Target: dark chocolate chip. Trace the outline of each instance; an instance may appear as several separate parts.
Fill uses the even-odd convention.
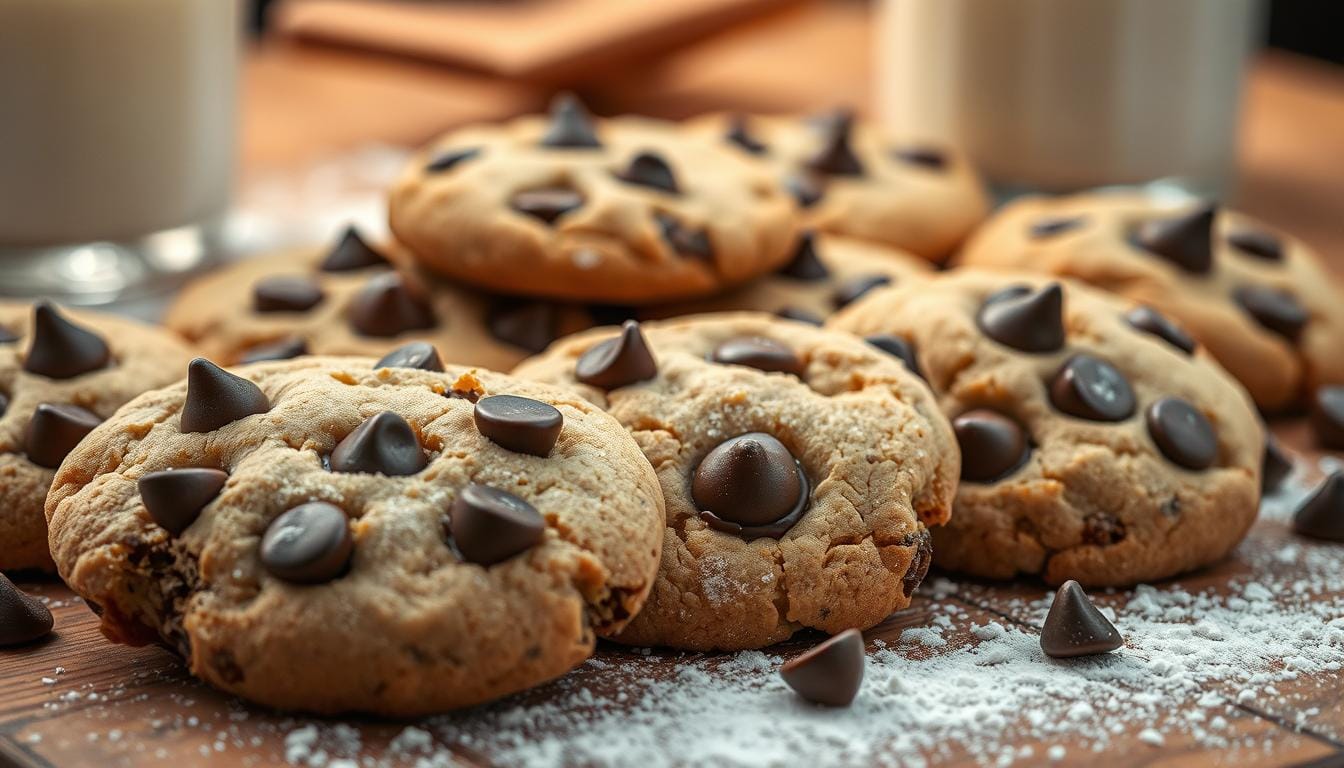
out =
[[[818,256],[815,246],[815,234],[811,231],[806,231],[800,236],[792,260],[780,270],[779,274],[796,279],[806,281],[817,281],[826,279],[830,273]]]
[[[183,468],[150,472],[142,477],[137,484],[142,502],[153,521],[174,536],[178,536],[198,518],[203,508],[217,497],[229,477],[221,470],[210,468]]]
[[[516,193],[509,203],[515,211],[538,219],[547,224],[553,224],[560,216],[582,207],[585,198],[576,190],[564,187],[534,189]]]
[[[975,409],[962,414],[953,420],[954,431],[960,447],[962,456],[961,478],[973,482],[992,482],[1007,476],[1019,468],[1026,460],[1030,449],[1025,431],[1017,422],[997,412],[986,409]]]
[[[910,371],[923,379],[924,377],[916,356],[913,344],[904,338],[888,334],[877,334],[865,337],[865,341],[871,345],[901,360]]]
[[[1299,506],[1294,515],[1293,528],[1297,533],[1314,538],[1344,543],[1344,472],[1336,471],[1328,475],[1318,488]]]
[[[445,150],[434,155],[425,166],[424,170],[428,173],[440,173],[448,171],[464,161],[473,159],[480,155],[482,150],[478,147]]]
[[[324,293],[315,280],[307,277],[282,275],[263,278],[253,285],[253,309],[259,313],[277,312],[299,312],[306,311],[317,305],[323,299]]]
[[[656,213],[655,216],[664,240],[670,245],[674,252],[681,256],[713,261],[713,250],[706,231],[702,229],[691,229],[672,216],[662,213]]]
[[[906,537],[915,548],[911,562],[902,579],[902,592],[905,597],[911,597],[915,589],[920,585],[927,574],[933,560],[933,553],[931,535],[927,529],[921,528],[917,535]]]
[[[658,153],[647,151],[636,155],[625,170],[617,176],[627,183],[654,188],[673,194],[679,194],[679,188],[674,174],[668,163]]]
[[[0,326],[0,344],[10,344],[18,341],[19,337],[11,330],[3,326]]]
[[[1154,335],[1187,354],[1193,354],[1197,346],[1194,339],[1164,315],[1148,306],[1137,306],[1125,314],[1124,318],[1130,326],[1140,331]]]
[[[1079,228],[1086,222],[1086,216],[1057,216],[1040,219],[1032,223],[1029,229],[1029,236],[1035,239],[1044,239]]]
[[[842,282],[836,289],[833,295],[833,302],[837,308],[842,308],[852,303],[878,287],[886,286],[892,284],[892,279],[889,275],[873,274],[868,274],[850,278]]]
[[[397,368],[416,369],[437,372],[443,372],[445,368],[437,349],[430,343],[422,341],[416,341],[397,347],[375,363],[373,368]]]
[[[780,372],[802,377],[807,367],[791,348],[775,340],[762,337],[735,337],[727,340],[719,344],[709,356],[712,361],[721,364],[746,366],[767,372]]]
[[[1214,428],[1203,414],[1188,402],[1174,397],[1166,397],[1155,402],[1147,409],[1146,418],[1149,433],[1164,455],[1174,463],[1192,470],[1203,470],[1212,465],[1217,458],[1218,442]]]
[[[239,362],[245,364],[259,362],[290,359],[308,354],[307,342],[302,337],[292,336],[280,340],[255,346],[245,351],[240,358]]]
[[[558,334],[558,319],[556,307],[549,303],[537,301],[501,300],[493,304],[487,313],[486,324],[492,336],[501,341],[511,344],[531,353],[539,353],[545,350]]]
[[[35,304],[32,337],[24,363],[24,371],[56,379],[66,379],[103,368],[109,364],[111,357],[109,347],[99,335],[66,319],[51,303],[43,301]]]
[[[824,319],[817,314],[802,308],[790,306],[786,306],[776,311],[775,315],[781,318],[795,321],[817,326],[823,325]]]
[[[816,152],[805,161],[805,166],[814,172],[834,176],[861,176],[864,172],[862,164],[852,149],[850,141],[853,124],[853,115],[847,112],[836,113],[822,128],[822,144]]]
[[[621,333],[617,337],[600,342],[583,353],[578,359],[575,366],[575,376],[580,382],[608,390],[625,386],[653,378],[657,375],[657,365],[637,321],[629,320],[622,325]]]
[[[1202,205],[1191,211],[1175,217],[1151,220],[1140,225],[1134,233],[1133,242],[1138,246],[1174,264],[1185,271],[1197,274],[1208,273],[1212,267],[1213,257],[1212,240],[1216,206]]]
[[[847,629],[780,666],[780,673],[786,684],[807,701],[821,705],[839,707],[848,706],[856,696],[861,686],[866,661],[863,637],[857,629]]]
[[[543,457],[549,456],[562,430],[563,420],[561,412],[550,404],[524,397],[504,394],[481,398],[474,406],[474,421],[479,433],[508,450]]]
[[[407,331],[435,328],[436,321],[432,308],[424,296],[397,272],[389,272],[372,277],[352,299],[347,311],[350,324],[358,332],[366,336],[381,337],[392,337]]]
[[[909,147],[896,149],[892,153],[893,157],[906,163],[923,167],[927,169],[940,171],[946,168],[948,164],[948,157],[942,150],[931,147]]]
[[[1055,658],[1068,658],[1106,653],[1123,647],[1123,639],[1117,629],[1095,606],[1077,581],[1068,580],[1058,589],[1041,630],[1040,642],[1042,650],[1048,655]]]
[[[1054,376],[1049,389],[1051,402],[1058,410],[1069,415],[1088,420],[1111,422],[1127,419],[1135,411],[1136,401],[1129,383],[1123,374],[1108,362],[1087,354],[1078,354],[1067,360]]]
[[[30,462],[46,468],[57,468],[69,453],[78,445],[80,441],[103,421],[100,417],[84,408],[67,404],[40,403],[36,408],[25,429],[24,436],[24,450]]]
[[[203,358],[192,359],[188,369],[186,398],[181,413],[180,428],[182,432],[210,432],[244,417],[269,412],[271,405],[267,397],[253,382],[230,373]]]
[[[330,456],[330,468],[335,472],[380,474],[390,476],[403,476],[417,473],[428,463],[416,432],[404,418],[392,411],[384,411],[365,421],[336,445]]]
[[[1262,493],[1268,494],[1277,490],[1292,472],[1293,466],[1292,458],[1282,447],[1276,438],[1271,434],[1267,434],[1262,462]]]
[[[1124,540],[1127,535],[1127,529],[1121,520],[1110,514],[1102,512],[1098,512],[1087,515],[1083,522],[1082,540],[1087,544],[1094,546],[1111,546]],[[1172,499],[1164,507],[1164,512],[1168,512],[1167,505],[1174,502],[1174,509],[1179,510],[1179,500]]]
[[[737,526],[744,531],[751,531],[785,521],[795,522],[807,505],[810,487],[799,463],[781,442],[769,434],[754,432],[734,437],[718,445],[707,454],[693,473],[691,488],[693,502],[707,523],[719,522]]]
[[[725,135],[726,140],[750,154],[756,155],[765,154],[767,147],[752,136],[747,125],[747,118],[742,115],[735,115],[730,118],[728,130]]]
[[[1059,283],[1051,283],[1036,291],[1027,290],[1013,296],[1001,291],[988,298],[978,313],[978,326],[987,336],[1009,347],[1026,352],[1051,352],[1061,348],[1065,340],[1062,306],[1062,289]]]
[[[279,579],[301,584],[316,584],[332,581],[346,571],[353,552],[354,543],[346,515],[342,509],[330,503],[317,501],[305,503],[288,510],[272,521],[262,538],[259,552],[260,560],[268,572]]]
[[[348,227],[337,244],[327,255],[318,267],[324,272],[339,272],[359,270],[377,266],[381,267],[390,266],[383,256],[368,245],[353,227]]]
[[[788,177],[784,182],[785,189],[796,201],[801,208],[810,208],[821,200],[825,192],[825,184],[821,179],[805,174],[796,174]]]
[[[1335,386],[1319,387],[1311,398],[1309,420],[1313,431],[1320,445],[1328,449],[1344,450],[1344,386]]]
[[[1263,327],[1291,341],[1296,341],[1309,319],[1308,313],[1291,294],[1263,286],[1241,286],[1234,291],[1234,300]]]
[[[1259,259],[1278,262],[1283,260],[1283,245],[1281,239],[1268,232],[1257,230],[1246,230],[1234,233],[1228,236],[1228,241],[1232,246],[1245,253]]]
[[[552,101],[550,112],[550,122],[540,142],[542,146],[554,148],[598,148],[602,146],[596,135],[592,120],[586,109],[574,94],[567,92],[558,94]]]
[[[0,574],[0,646],[7,647],[30,643],[49,634],[53,626],[53,618],[48,608],[36,598],[21,591],[4,574]]]
[[[479,484],[472,484],[465,487],[454,502],[449,515],[448,531],[458,552],[469,562],[487,566],[503,561],[539,544],[544,538],[545,522],[538,510],[529,502],[501,489]]]

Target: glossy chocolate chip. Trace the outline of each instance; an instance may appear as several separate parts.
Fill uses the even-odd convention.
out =
[[[56,469],[77,444],[102,422],[101,418],[92,412],[77,406],[66,404],[41,403],[37,407],[25,428],[24,437],[24,452],[32,463],[48,468]]]
[[[1324,448],[1337,450],[1344,449],[1344,386],[1336,386],[1319,387],[1311,398],[1309,417],[1310,424],[1319,444]]]
[[[833,302],[837,308],[845,307],[877,288],[889,285],[893,282],[890,276],[878,274],[868,274],[852,277],[842,282],[833,293]]]
[[[268,572],[277,578],[300,584],[316,584],[332,581],[346,571],[353,552],[354,543],[346,515],[342,509],[332,504],[318,501],[302,504],[284,512],[269,525],[262,538],[259,551],[260,560]]]
[[[389,265],[386,259],[378,252],[369,246],[353,227],[348,227],[337,244],[326,256],[319,267],[324,272],[340,272],[360,270],[372,267],[385,267]]]
[[[818,281],[826,279],[830,273],[818,256],[815,245],[815,232],[807,231],[800,236],[792,258],[789,263],[779,270],[779,274],[799,280],[808,281]]]
[[[686,257],[712,261],[713,251],[706,231],[702,229],[692,229],[668,214],[656,213],[655,217],[663,238],[677,255]]]
[[[515,556],[540,543],[544,539],[545,521],[535,507],[525,500],[503,490],[485,485],[471,484],[464,488],[452,505],[448,522],[448,531],[457,550],[467,562],[488,566]]]
[[[1026,290],[1011,294],[1000,292],[993,295],[983,304],[978,315],[978,326],[988,337],[1017,350],[1036,353],[1056,351],[1063,346],[1065,339],[1062,307],[1063,299],[1060,283],[1051,283],[1036,291]]]
[[[894,158],[905,163],[922,167],[929,170],[940,171],[945,169],[948,164],[948,159],[945,153],[937,148],[929,147],[907,147],[895,149],[892,153]]]
[[[428,173],[440,173],[448,171],[461,163],[475,158],[481,154],[481,147],[470,147],[445,150],[437,153],[428,161],[424,169]]]
[[[1030,450],[1026,433],[1017,422],[997,412],[986,409],[974,409],[960,415],[953,420],[954,431],[961,450],[962,457],[961,478],[973,482],[992,482],[1003,478],[1014,472],[1025,462]]]
[[[178,536],[198,518],[203,508],[217,497],[229,477],[221,470],[210,468],[182,468],[150,472],[143,476],[137,483],[142,502],[153,521],[174,536]]]
[[[825,184],[821,179],[805,174],[795,174],[788,177],[784,182],[785,189],[795,200],[800,207],[809,209],[823,198],[825,190]]]
[[[617,177],[629,184],[649,187],[676,195],[680,191],[674,174],[669,164],[657,153],[646,151],[635,156],[625,170]]]
[[[239,363],[246,364],[259,362],[291,359],[308,354],[307,342],[301,337],[291,336],[277,341],[254,346],[243,353],[239,359]]]
[[[1096,421],[1112,422],[1127,419],[1135,411],[1136,401],[1129,383],[1123,374],[1108,362],[1086,354],[1078,354],[1067,360],[1056,373],[1050,385],[1050,398],[1053,405],[1062,412],[1075,417]]]
[[[747,122],[747,117],[740,115],[735,115],[729,119],[728,129],[725,135],[726,140],[750,154],[759,155],[766,153],[767,147],[751,135]]]
[[[800,516],[808,501],[809,485],[796,459],[780,441],[769,434],[754,432],[734,437],[718,445],[705,456],[693,473],[691,488],[693,502],[707,523],[725,523],[745,531],[753,531],[786,521],[791,525]]]
[[[542,301],[500,300],[487,311],[486,326],[494,338],[533,353],[543,352],[557,336],[558,316],[554,305]]]
[[[789,687],[806,700],[815,704],[837,707],[848,706],[856,696],[861,686],[866,661],[863,637],[857,629],[847,629],[780,666],[780,675]]]
[[[1188,355],[1195,351],[1197,344],[1187,333],[1164,315],[1148,306],[1137,306],[1125,314],[1124,318],[1129,325],[1137,330],[1154,335],[1170,344]]]
[[[8,577],[0,573],[0,647],[10,647],[30,643],[49,634],[53,626],[53,617],[48,608],[38,599],[19,590]]]
[[[371,278],[351,300],[347,313],[348,320],[353,328],[361,334],[374,337],[392,337],[408,331],[435,328],[436,321],[432,308],[425,297],[411,286],[398,272],[388,272]]]
[[[888,334],[877,334],[865,337],[865,341],[871,345],[901,360],[911,372],[923,378],[923,374],[918,362],[912,342],[903,338]]]
[[[1146,418],[1149,433],[1163,454],[1174,463],[1191,470],[1203,470],[1212,465],[1217,458],[1218,444],[1216,434],[1208,419],[1190,403],[1175,397],[1166,397],[1155,402],[1147,409]]]
[[[1307,312],[1293,296],[1285,292],[1263,286],[1242,286],[1235,290],[1233,296],[1235,301],[1261,326],[1291,341],[1297,341],[1309,318]]]
[[[565,214],[582,207],[584,200],[583,195],[574,189],[563,187],[553,187],[528,190],[516,193],[510,201],[511,208],[520,213],[536,218],[549,225]]]
[[[579,357],[575,366],[575,377],[582,383],[609,390],[625,386],[653,378],[657,375],[657,365],[637,321],[629,320],[622,325],[621,333],[614,338],[603,341],[590,348]]]
[[[110,351],[104,340],[97,334],[68,320],[51,303],[43,301],[35,304],[31,342],[23,364],[25,371],[55,379],[67,379],[106,367],[111,359]]]
[[[743,336],[729,339],[721,343],[712,351],[710,358],[714,363],[745,366],[768,372],[780,372],[802,377],[807,367],[791,348],[775,340],[763,337]]]
[[[541,146],[555,148],[598,148],[602,146],[596,135],[592,119],[586,109],[574,94],[566,92],[557,95],[551,103],[550,121],[540,141]]]
[[[1046,239],[1081,227],[1087,221],[1085,216],[1054,216],[1040,219],[1031,224],[1028,231],[1030,237],[1034,239]]]
[[[330,468],[335,472],[380,474],[390,476],[402,476],[414,474],[425,467],[427,460],[416,432],[404,418],[392,411],[384,411],[365,421],[336,445],[330,456]]]
[[[402,368],[441,372],[445,370],[442,360],[436,348],[428,342],[416,341],[398,347],[387,354],[374,364],[374,368]]]
[[[1055,658],[1068,658],[1106,653],[1123,647],[1123,639],[1117,629],[1095,606],[1077,581],[1068,580],[1058,589],[1041,630],[1040,643],[1042,650],[1048,655]]]
[[[1216,207],[1212,205],[1204,205],[1179,216],[1151,220],[1140,225],[1133,234],[1133,243],[1139,247],[1174,264],[1183,270],[1191,273],[1202,274],[1209,272],[1213,262],[1212,238]]]
[[[298,312],[307,311],[322,301],[323,291],[316,281],[307,277],[282,275],[263,278],[253,285],[253,307],[256,312],[264,313],[275,312]]]
[[[561,412],[550,404],[524,397],[509,395],[496,395],[480,399],[474,406],[474,422],[479,432],[497,444],[511,451],[543,457],[549,456],[562,430],[563,420]]]
[[[1315,538],[1337,542],[1344,542],[1344,472],[1336,471],[1328,475],[1318,488],[1294,511],[1293,528],[1299,534]]]
[[[187,391],[181,414],[180,428],[182,432],[210,432],[244,417],[269,412],[271,405],[265,394],[251,381],[226,371],[203,358],[195,358],[189,365],[187,377]]]
[[[775,316],[785,319],[804,323],[816,326],[822,326],[824,321],[822,317],[806,309],[792,306],[787,306],[781,308],[775,312]]]
[[[1278,237],[1268,232],[1257,230],[1244,230],[1230,234],[1227,241],[1235,248],[1242,252],[1261,260],[1278,262],[1283,260],[1283,243]]]
[[[847,112],[836,113],[822,125],[822,142],[817,151],[805,160],[805,166],[815,172],[832,176],[861,176],[864,172],[863,166],[851,146],[851,136],[853,124],[853,115]]]
[[[1262,493],[1266,494],[1275,492],[1292,472],[1293,466],[1292,458],[1282,447],[1276,438],[1272,434],[1267,434],[1262,462]]]

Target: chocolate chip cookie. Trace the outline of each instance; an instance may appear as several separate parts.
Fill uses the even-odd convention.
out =
[[[594,330],[559,341],[547,353],[522,364],[515,374],[568,385],[609,410],[631,433],[657,471],[667,506],[662,567],[647,605],[616,640],[700,650],[758,648],[784,639],[809,627],[832,633],[871,626],[907,604],[931,562],[928,527],[947,521],[959,466],[953,434],[925,385],[888,354],[850,336],[760,314],[736,313]]]
[[[1201,202],[1166,204],[1130,193],[1023,199],[1006,207],[968,243],[961,258],[967,265],[1039,271],[1079,279],[1149,305],[1178,321],[1248,389],[1261,409],[1278,410],[1292,406],[1321,385],[1344,383],[1344,356],[1337,354],[1337,341],[1344,336],[1344,297],[1315,254],[1304,244],[1242,214]]]
[[[1053,585],[1072,579],[1091,586],[1125,585],[1172,576],[1219,560],[1241,540],[1257,513],[1264,434],[1247,393],[1174,323],[1156,311],[1082,286],[1039,276],[958,270],[906,287],[879,290],[836,315],[827,325],[904,352],[925,376],[955,428],[962,455],[961,483],[951,524],[934,532],[935,562],[945,568],[993,578],[1038,573]]]
[[[53,569],[43,508],[55,469],[80,439],[132,397],[177,379],[190,354],[180,341],[166,331],[112,315],[60,309],[48,303],[29,304],[0,301],[0,570]]]
[[[201,358],[191,362],[184,382],[139,396],[88,436],[58,472],[47,504],[53,554],[63,579],[100,611],[104,634],[132,645],[160,640],[185,656],[193,673],[212,685],[266,705],[320,712],[361,711],[395,716],[425,714],[486,701],[560,675],[590,655],[597,636],[618,632],[643,603],[657,570],[664,511],[656,477],[629,434],[612,417],[568,391],[477,369],[444,366],[419,343],[384,359],[309,357],[224,370]]]
[[[389,210],[392,231],[428,267],[449,277],[496,291],[558,299],[618,303],[645,303],[710,295],[776,269],[788,259],[795,240],[796,206],[774,183],[768,167],[705,138],[685,134],[672,124],[636,118],[593,120],[571,96],[557,98],[550,117],[525,117],[503,125],[473,126],[450,132],[416,157],[390,193]]]
[[[912,252],[938,264],[945,260],[989,211],[989,201],[982,181],[965,156],[951,148],[898,142],[885,138],[876,126],[856,120],[850,112],[842,111],[806,119],[735,115],[712,115],[693,122],[692,130],[714,137],[743,155],[770,162],[778,179],[804,209],[806,222],[819,230],[871,240]]]

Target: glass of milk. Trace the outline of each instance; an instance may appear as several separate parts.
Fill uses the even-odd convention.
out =
[[[222,218],[229,204],[235,171],[236,93],[242,16],[240,0],[0,0],[0,295],[46,295],[80,303],[95,303],[155,290],[203,264],[219,249]]]

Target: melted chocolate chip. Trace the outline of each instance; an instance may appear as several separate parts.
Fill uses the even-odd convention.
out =
[[[40,403],[36,408],[25,429],[24,436],[24,450],[30,462],[51,469],[59,467],[64,459],[78,444],[87,435],[103,421],[100,417],[84,408],[67,404]]]
[[[481,148],[476,147],[453,149],[442,151],[434,155],[426,165],[424,169],[426,173],[440,173],[448,171],[461,163],[475,158],[481,154]]]
[[[653,378],[657,375],[657,365],[637,322],[630,319],[624,323],[619,336],[596,344],[581,355],[575,364],[575,377],[582,383],[608,390],[625,386]]]
[[[1123,639],[1112,623],[1096,608],[1078,582],[1069,579],[1059,588],[1042,627],[1040,639],[1041,648],[1048,655],[1055,658],[1067,658],[1107,653],[1123,646]]]
[[[1320,539],[1344,543],[1344,472],[1336,471],[1330,474],[1312,494],[1299,506],[1294,515],[1293,528],[1299,534]]]
[[[596,135],[592,119],[585,108],[574,94],[566,92],[557,95],[551,104],[550,122],[539,143],[543,146],[553,148],[576,148],[581,149],[598,148],[602,146]]]
[[[888,334],[877,334],[865,337],[865,341],[871,345],[901,360],[910,371],[916,375],[924,378],[916,356],[913,344],[904,338]]]
[[[1029,289],[1012,294],[1002,291],[991,296],[982,306],[977,318],[980,329],[990,338],[1012,348],[1027,352],[1051,352],[1061,348],[1065,340],[1062,306],[1062,289],[1059,283],[1051,283],[1034,292]]]
[[[971,482],[993,482],[1010,475],[1026,462],[1030,449],[1025,431],[1017,422],[997,412],[986,409],[975,409],[962,414],[953,420],[954,431],[961,450],[962,457],[961,478]]]
[[[912,165],[919,166],[929,170],[940,171],[944,170],[948,164],[948,157],[942,150],[931,147],[908,147],[894,150],[891,155],[896,159]]]
[[[1240,251],[1261,260],[1278,262],[1283,260],[1283,245],[1281,240],[1276,236],[1268,232],[1256,230],[1245,230],[1228,235],[1228,242],[1234,247]]]
[[[728,439],[709,452],[694,471],[691,486],[692,499],[703,520],[715,529],[737,534],[747,539],[763,536],[779,538],[800,518],[807,507],[810,493],[810,484],[800,464],[782,443],[771,435],[755,432]]]
[[[1170,262],[1185,271],[1196,274],[1203,274],[1211,271],[1213,260],[1212,236],[1216,207],[1212,205],[1204,205],[1179,216],[1148,221],[1139,226],[1132,237],[1135,245]]]
[[[418,341],[408,343],[394,349],[374,364],[374,368],[397,368],[416,369],[437,372],[444,372],[444,365],[435,347],[428,342]]]
[[[68,320],[51,303],[43,301],[35,304],[32,337],[23,365],[25,371],[55,379],[67,379],[106,367],[111,359],[110,350],[102,338],[93,332]]]
[[[486,326],[494,338],[518,347],[535,354],[544,351],[557,336],[558,316],[554,305],[541,301],[499,300],[487,311]]]
[[[529,190],[516,193],[510,200],[511,207],[520,213],[536,218],[549,225],[562,216],[581,207],[585,201],[583,195],[574,189],[562,187]]]
[[[815,232],[807,231],[800,236],[793,256],[789,263],[780,270],[779,274],[799,280],[808,281],[818,281],[826,279],[830,273],[818,256],[815,246]]]
[[[805,174],[795,174],[787,178],[784,182],[785,189],[793,197],[801,208],[810,208],[823,198],[825,190],[825,184],[821,179]]]
[[[752,155],[760,155],[766,152],[767,147],[751,135],[747,125],[747,118],[742,115],[735,115],[730,119],[728,129],[725,135],[726,140]]]
[[[1137,330],[1157,336],[1188,355],[1194,353],[1197,343],[1182,329],[1162,314],[1147,306],[1137,306],[1125,314],[1124,318],[1129,325]]]
[[[392,337],[407,331],[435,328],[436,321],[433,311],[426,298],[398,273],[389,272],[372,277],[353,297],[347,310],[347,317],[352,327],[361,334],[374,337]]]
[[[541,457],[549,456],[562,430],[563,420],[561,412],[550,404],[524,397],[509,395],[496,395],[480,399],[474,406],[474,421],[479,433],[508,450]]]
[[[656,212],[655,217],[663,238],[667,242],[674,252],[681,256],[709,261],[713,261],[713,250],[706,231],[702,229],[691,229],[670,215]]]
[[[1087,420],[1111,422],[1127,419],[1135,411],[1136,399],[1125,376],[1108,362],[1086,354],[1079,354],[1072,357],[1059,369],[1050,385],[1050,398],[1053,405],[1063,413]]]
[[[802,360],[787,346],[772,339],[761,337],[735,337],[727,340],[719,344],[710,355],[710,360],[716,363],[745,366],[768,372],[779,372],[791,374],[801,378],[805,374],[806,367]]]
[[[182,432],[211,432],[246,416],[269,412],[271,405],[267,397],[253,382],[225,371],[204,358],[195,358],[188,367],[186,398],[181,413],[180,428]]]
[[[228,476],[225,472],[211,468],[185,468],[150,472],[142,477],[137,484],[141,500],[153,521],[174,536],[178,536],[196,520],[205,506],[216,498],[226,483]]]
[[[388,476],[403,476],[417,473],[426,466],[427,460],[416,432],[404,418],[391,411],[384,411],[365,421],[336,445],[330,456],[330,468],[335,472],[380,474]]]
[[[447,527],[458,552],[469,562],[486,566],[508,559],[542,542],[545,532],[545,521],[535,507],[523,499],[498,488],[477,484],[466,486],[452,505]]]
[[[238,362],[244,364],[259,362],[291,359],[308,354],[307,342],[301,337],[292,336],[273,342],[254,346],[243,353]]]
[[[921,528],[917,535],[906,537],[910,545],[915,547],[911,562],[902,579],[902,592],[905,597],[911,597],[915,589],[920,585],[927,574],[933,559],[931,535],[927,529]]]
[[[844,707],[852,702],[861,686],[866,662],[863,637],[857,629],[847,629],[786,663],[779,670],[786,684],[807,701],[825,706]]]
[[[253,307],[256,312],[264,313],[275,312],[305,312],[320,303],[324,295],[320,286],[312,278],[297,276],[273,276],[260,279],[253,287]]]
[[[1313,431],[1320,445],[1328,449],[1344,449],[1344,386],[1335,386],[1319,387],[1311,398],[1309,420]]]
[[[279,516],[270,524],[262,538],[259,551],[260,560],[268,572],[279,579],[301,584],[315,584],[329,582],[343,574],[348,567],[353,551],[354,542],[346,515],[340,508],[330,503],[317,501],[305,503],[288,510]]]
[[[674,174],[669,164],[657,153],[646,151],[635,156],[625,170],[617,176],[627,183],[656,189],[673,194],[679,194],[680,191]]]
[[[348,227],[337,244],[322,261],[319,268],[326,272],[340,272],[360,270],[372,267],[385,267],[389,265],[386,259],[378,252],[369,246],[353,227]]]
[[[1309,318],[1308,313],[1293,296],[1285,292],[1263,286],[1243,286],[1234,290],[1233,299],[1263,327],[1291,341],[1297,341]]]
[[[854,152],[850,143],[853,124],[853,115],[847,112],[838,113],[822,126],[823,135],[822,144],[816,152],[805,161],[805,166],[815,172],[832,176],[861,176],[864,172],[863,166]]]
[[[1262,493],[1267,494],[1276,491],[1292,472],[1293,463],[1290,455],[1286,453],[1278,441],[1273,435],[1267,434],[1262,462]]]
[[[847,279],[838,286],[833,295],[833,302],[837,308],[845,307],[877,288],[889,285],[893,282],[890,276],[878,274],[866,274]]]
[[[1163,454],[1171,461],[1183,467],[1194,470],[1203,470],[1212,465],[1217,458],[1218,444],[1216,434],[1208,419],[1198,410],[1186,401],[1173,397],[1166,397],[1155,402],[1147,409],[1146,418],[1149,433]]]
[[[8,577],[0,573],[0,647],[10,647],[30,643],[49,634],[53,626],[53,618],[48,608],[38,599],[19,590]]]

